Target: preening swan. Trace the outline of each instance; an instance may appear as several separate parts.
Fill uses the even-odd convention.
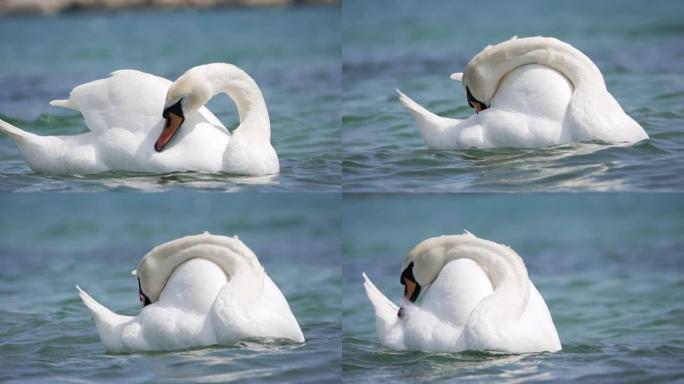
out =
[[[304,343],[304,336],[284,296],[266,273],[253,252],[236,237],[217,236],[205,234],[185,237],[157,246],[144,256],[136,271],[139,288],[139,297],[143,307],[138,316],[125,316],[116,314],[96,301],[77,286],[81,298],[92,314],[101,340],[107,350],[113,352],[153,351],[172,350],[219,344],[229,345],[245,338],[282,338]]]
[[[133,70],[122,70],[114,72],[111,77],[90,82],[74,88],[68,100],[53,100],[49,104],[80,111],[85,120],[90,132],[68,136],[40,136],[20,129],[0,119],[0,129],[14,140],[30,167],[37,172],[57,174],[91,174],[111,170],[159,173],[182,171],[226,172],[244,175],[265,175],[279,172],[278,157],[270,142],[270,120],[265,102],[257,83],[245,72],[232,64],[214,63],[191,68],[173,83],[160,77]],[[217,93],[225,93],[235,102],[241,123],[231,134],[224,126],[204,105]]]
[[[560,351],[561,345],[555,326],[545,302],[529,278],[523,260],[509,247],[479,238],[467,232],[463,235],[442,236],[425,240],[416,246],[407,256],[402,267],[401,282],[404,287],[403,306],[399,307],[384,296],[364,273],[364,288],[375,310],[377,331],[381,344],[391,348],[401,350],[407,349],[434,352],[455,352],[467,350],[499,351],[513,353]]]
[[[506,147],[536,148],[574,142],[598,140],[607,143],[633,143],[649,138],[642,127],[624,112],[618,103],[608,91],[600,70],[587,56],[572,46],[553,38],[537,37],[515,38],[487,47],[470,60],[464,73],[453,73],[450,78],[461,82],[465,90],[468,103],[477,113],[466,119],[454,119],[437,116],[397,90],[401,102],[413,115],[429,148],[448,149]]]

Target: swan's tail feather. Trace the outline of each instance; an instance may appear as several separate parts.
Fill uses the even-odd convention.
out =
[[[116,314],[98,302],[94,299],[77,285],[76,286],[79,292],[79,296],[85,305],[89,310],[95,319],[97,323],[103,322],[112,327],[129,320],[131,317]]]
[[[455,123],[457,120],[441,117],[431,112],[397,89],[396,91],[399,95],[399,100],[404,106],[413,116],[420,128],[427,131],[439,130],[439,127]]]
[[[91,313],[97,328],[99,336],[106,349],[111,352],[121,352],[126,350],[123,340],[123,336],[127,331],[130,336],[132,329],[125,330],[125,325],[136,318],[129,316],[118,315],[99,303],[84,291],[76,284],[81,299]],[[131,338],[135,340],[136,336]]]
[[[9,136],[14,139],[25,139],[35,135],[29,132],[23,130],[1,119],[0,120],[0,130]]]
[[[421,118],[425,116],[434,115],[434,114],[423,107],[419,104],[403,93],[398,89],[396,89],[397,94],[398,92],[400,102],[413,114],[416,119]]]
[[[57,99],[49,102],[50,106],[60,107],[77,111],[81,111],[80,110],[78,106],[75,102],[70,99]]]
[[[387,298],[372,282],[364,272],[362,275],[364,279],[364,287],[368,297],[375,310],[377,316],[384,319],[390,317],[385,320],[392,320],[396,319],[397,314],[399,307]]]
[[[390,346],[396,349],[404,349],[403,333],[397,333],[396,326],[399,320],[398,313],[399,307],[382,294],[364,273],[363,274],[365,291],[374,309],[376,317],[376,327],[379,339],[382,344]]]

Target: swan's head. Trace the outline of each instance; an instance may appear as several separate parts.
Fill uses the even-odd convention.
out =
[[[140,301],[143,306],[144,307],[153,303],[151,301],[149,298],[143,291],[141,286],[140,279],[138,278],[139,298]]]
[[[175,81],[168,89],[162,115],[165,120],[164,127],[154,146],[157,152],[161,152],[168,144],[180,129],[186,118],[188,116],[195,112],[207,103],[213,95],[213,90],[210,83],[206,79],[199,67],[196,67],[189,70]]]
[[[421,292],[433,282],[438,276],[446,261],[446,245],[441,237],[437,237],[425,240],[416,246],[406,257],[403,265],[400,279],[403,286],[404,284],[404,298],[411,302],[415,302],[418,298]],[[403,311],[401,307],[398,314],[401,318]]]
[[[470,107],[476,110],[476,113],[478,113],[490,107],[488,105],[474,97],[470,91],[469,87],[466,86],[466,94],[468,103]]]
[[[458,81],[462,83],[466,90],[466,94],[468,105],[476,110],[476,114],[486,109],[490,106],[481,101],[473,95],[467,82],[467,79],[464,79],[465,75],[461,72],[456,72],[458,73],[454,73],[449,77],[453,80]]]

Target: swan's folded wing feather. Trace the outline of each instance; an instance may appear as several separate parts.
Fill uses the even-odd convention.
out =
[[[104,131],[111,127],[116,127],[134,131],[142,130],[147,131],[154,129],[156,124],[160,122],[167,89],[172,84],[169,80],[139,71],[133,70],[120,70],[112,73],[111,77],[93,81],[77,86],[70,92],[69,103],[77,105],[91,131]]]
[[[268,275],[264,273],[261,282],[262,288],[257,290],[252,284],[251,278],[246,276],[233,276],[232,280],[225,285],[218,294],[209,314],[216,338],[220,344],[230,345],[241,339],[253,337],[285,338],[298,342],[305,342],[302,331],[285,297]],[[245,295],[249,293],[256,293],[256,295]]]
[[[71,92],[68,100],[53,100],[49,104],[80,111],[85,119],[88,127],[92,131],[101,132],[113,127],[120,128],[135,132],[140,131],[149,132],[161,125],[163,109],[167,91],[172,82],[163,78],[135,70],[116,70],[109,78],[96,80],[77,86]],[[198,111],[203,120],[224,131],[229,132],[225,127],[205,106]]]
[[[198,111],[205,120],[211,125],[215,127],[229,135],[232,134],[215,115],[206,107],[201,107]]]

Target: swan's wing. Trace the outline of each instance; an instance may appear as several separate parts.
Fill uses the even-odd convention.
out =
[[[135,70],[117,70],[109,78],[97,80],[77,86],[72,91],[68,100],[52,100],[49,105],[80,111],[85,119],[89,129],[96,132],[101,132],[114,127],[134,132],[149,132],[156,128],[162,120],[162,112],[167,91],[172,82],[163,78]],[[198,119],[195,124],[204,121],[228,133],[225,127],[205,106],[199,109]]]
[[[558,351],[562,349],[559,337],[556,328],[549,310],[543,298],[531,280],[530,282],[530,297],[527,306],[520,319],[520,326],[526,336],[526,340],[533,346],[529,350],[544,350],[552,352]]]
[[[201,107],[198,111],[202,118],[208,123],[229,135],[231,134],[230,132],[214,114],[206,107]]]
[[[482,300],[493,292],[491,282],[482,268],[475,262],[469,259],[459,259],[451,261],[444,266],[434,281],[424,292],[420,304],[421,309],[432,313],[440,319],[461,327],[465,326],[472,311]],[[474,235],[468,234],[467,236],[475,238]]]
[[[233,277],[222,289],[217,296],[210,314],[213,329],[219,343],[229,345],[234,343],[241,339],[254,337],[281,338],[289,339],[298,342],[304,342],[304,336],[293,314],[285,297],[268,275],[264,273],[262,283],[261,291],[258,296],[248,295],[254,289],[244,289],[247,285],[234,281],[241,279]]]
[[[111,77],[90,82],[75,87],[71,92],[68,100],[54,100],[49,104],[80,111],[85,119],[89,129],[93,131],[103,131],[113,127],[122,128],[132,131],[151,131],[160,120],[167,89],[172,84],[169,80],[142,72],[134,70],[120,70],[112,73]]]

